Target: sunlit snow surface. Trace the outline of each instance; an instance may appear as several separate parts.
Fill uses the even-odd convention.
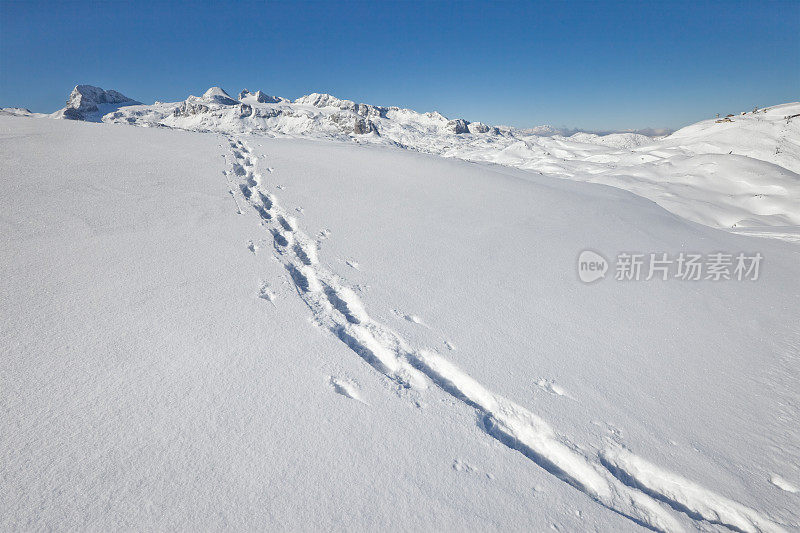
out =
[[[657,139],[629,132],[601,136],[582,132],[564,138],[554,128],[540,127],[527,130],[448,119],[437,112],[421,113],[405,109],[367,105],[316,93],[292,100],[243,91],[238,101],[214,86],[201,97],[191,96],[184,102],[108,107],[87,118],[93,120],[226,133],[331,139],[397,146],[427,153],[519,168],[555,177],[606,184],[634,192],[687,219],[720,228],[768,228],[760,230],[761,235],[784,239],[788,233],[775,227],[800,226],[800,112],[800,103],[784,104],[727,117],[706,120],[680,130],[667,137]]]
[[[476,164],[362,142],[360,144],[1,116],[0,527],[4,529],[794,530],[798,527],[800,246],[690,223],[642,197],[654,196],[658,166],[676,181],[680,170],[707,178],[706,209],[697,213],[740,213],[742,203],[717,203],[714,186],[732,197],[750,165],[776,197],[796,200],[796,130],[769,156],[758,135],[733,136],[730,123],[698,124],[647,149],[676,154],[630,166],[651,193],[555,179],[566,175],[555,168],[542,173],[483,163]],[[758,281],[627,282],[607,279],[585,286],[576,275],[576,259],[585,248],[612,256],[620,252],[760,252],[766,258]],[[776,212],[750,223],[771,224],[789,236],[798,206],[772,199]],[[536,143],[583,144],[605,156],[641,157],[636,146],[624,149],[547,136]],[[782,119],[748,117],[754,129],[777,132]],[[686,147],[705,137],[704,145],[750,152],[736,156]],[[703,158],[729,169],[715,177]]]

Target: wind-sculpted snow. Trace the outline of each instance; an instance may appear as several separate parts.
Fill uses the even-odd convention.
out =
[[[81,113],[85,120],[98,120],[144,126],[162,126],[195,131],[324,139],[394,146],[447,157],[504,165],[554,177],[605,184],[623,189],[652,200],[673,213],[698,223],[742,232],[757,227],[791,227],[800,225],[800,123],[800,104],[786,104],[730,117],[725,121],[710,119],[680,130],[665,138],[654,138],[634,133],[597,134],[580,132],[565,137],[562,131],[546,126],[524,130],[457,119],[451,120],[438,113],[420,113],[406,109],[368,105],[317,93],[291,100],[243,90],[237,101],[216,86],[200,97],[191,96],[182,102],[119,106],[103,116]],[[788,232],[772,229],[758,234],[780,238]],[[66,116],[76,112],[69,106],[60,115]]]

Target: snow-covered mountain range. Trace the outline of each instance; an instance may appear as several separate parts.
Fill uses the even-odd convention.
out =
[[[421,113],[407,109],[358,103],[315,92],[292,101],[258,91],[242,90],[236,99],[217,86],[209,89],[200,97],[192,96],[181,102],[141,104],[117,92],[79,84],[69,96],[66,107],[51,115],[40,116],[151,127],[166,127],[192,131],[320,139],[392,146],[447,157],[500,164],[561,178],[606,184],[627,190],[654,201],[675,214],[706,225],[795,240],[800,222],[800,143],[800,103],[790,103],[699,122],[661,138],[634,133],[599,134],[566,132],[549,126],[521,129],[448,118],[437,112]],[[29,115],[28,110],[5,109],[6,114]]]
[[[490,125],[459,119],[450,119],[437,112],[422,113],[397,107],[386,107],[343,100],[328,94],[312,93],[293,100],[244,89],[235,99],[219,87],[211,87],[201,97],[191,95],[184,101],[143,105],[116,92],[79,84],[70,95],[66,107],[55,113],[54,117],[99,122],[120,122],[150,126],[165,126],[182,129],[231,133],[259,133],[323,137],[344,140],[366,135],[374,137],[371,141],[424,150],[434,137],[446,142],[451,135],[482,135],[493,137],[520,139],[534,137],[571,136],[579,133],[583,141],[600,136],[546,125],[524,129]],[[606,145],[629,146],[649,142],[649,136],[627,132],[604,135]],[[428,143],[420,141],[419,135],[424,135]]]

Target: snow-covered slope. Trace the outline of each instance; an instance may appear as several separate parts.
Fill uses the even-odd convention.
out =
[[[0,238],[0,291],[3,295],[0,347],[0,510],[0,529],[273,530],[633,530],[779,531],[799,528],[800,447],[799,349],[800,248],[790,243],[746,237],[694,224],[626,191],[495,165],[470,163],[375,145],[235,134],[215,134],[0,116]],[[619,252],[761,252],[765,261],[758,281],[660,281],[580,283],[575,272],[577,255],[588,247],[611,256]],[[229,118],[232,107],[216,92],[186,103],[187,116],[168,113],[162,121],[198,126]],[[122,113],[137,123],[161,107],[131,106]],[[665,149],[692,150],[692,132]],[[767,116],[747,118],[759,132],[772,126]]]
[[[566,137],[552,127],[517,129],[447,118],[438,113],[420,113],[406,109],[360,104],[317,92],[292,101],[244,89],[236,100],[216,86],[200,97],[191,96],[182,102],[145,105],[118,104],[108,113],[83,113],[84,119],[147,126],[163,126],[195,131],[323,139],[396,146],[432,154],[480,162],[488,162],[567,179],[607,184],[636,193],[689,220],[712,226],[795,240],[800,239],[800,117],[800,103],[779,105],[718,120],[712,119],[684,128],[665,138],[653,138],[631,132],[602,135],[579,133]],[[71,96],[71,106],[58,114],[66,117],[76,105]]]

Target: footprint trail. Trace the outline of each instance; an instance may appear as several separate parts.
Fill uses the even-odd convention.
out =
[[[399,393],[421,395],[431,384],[475,409],[486,433],[510,449],[518,451],[547,472],[582,492],[604,507],[644,527],[658,531],[683,531],[674,513],[696,523],[697,527],[724,526],[731,530],[748,532],[784,531],[779,525],[750,508],[722,497],[689,481],[649,464],[625,449],[611,448],[592,453],[584,450],[533,413],[486,388],[451,362],[434,351],[414,349],[398,334],[385,325],[371,318],[357,294],[318,260],[318,243],[302,231],[296,218],[280,205],[279,199],[265,190],[255,167],[258,160],[247,145],[239,139],[230,138],[231,168],[225,177],[237,179],[243,203],[251,207],[273,239],[274,253],[287,271],[297,293],[310,310],[316,323],[326,329],[366,362],[389,379]],[[342,381],[330,381],[336,392],[351,397]]]

